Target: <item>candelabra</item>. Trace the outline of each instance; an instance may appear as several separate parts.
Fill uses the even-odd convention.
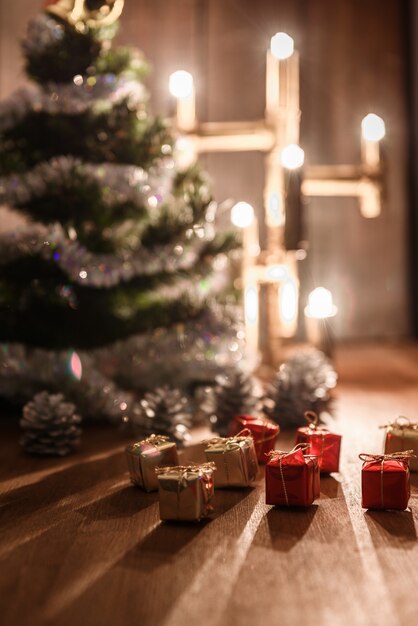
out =
[[[367,114],[361,124],[361,163],[357,165],[304,165],[304,151],[299,145],[300,114],[299,93],[299,53],[294,48],[294,41],[287,33],[277,33],[271,40],[266,61],[266,106],[264,119],[252,122],[215,122],[199,123],[196,116],[194,80],[190,73],[180,70],[170,76],[169,89],[177,101],[175,122],[179,133],[178,149],[189,162],[200,153],[221,152],[260,151],[265,154],[265,176],[263,221],[267,234],[265,246],[260,246],[258,221],[250,204],[240,201],[231,210],[231,221],[243,230],[243,257],[242,272],[247,343],[248,351],[253,355],[259,352],[260,322],[260,300],[264,302],[267,320],[263,325],[265,335],[263,361],[274,366],[280,359],[281,340],[295,336],[297,328],[299,304],[299,287],[297,260],[306,257],[305,251],[300,249],[302,196],[352,196],[358,199],[361,214],[367,219],[380,215],[383,180],[380,153],[380,141],[386,132],[383,120],[375,114]],[[317,305],[313,314],[306,309],[308,336],[311,336],[315,317],[322,320],[330,316],[319,310]]]

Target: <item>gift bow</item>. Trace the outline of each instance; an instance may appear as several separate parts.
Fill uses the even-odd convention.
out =
[[[207,445],[214,446],[222,443],[225,444],[227,450],[235,449],[239,447],[239,443],[246,440],[248,437],[252,437],[251,431],[247,428],[245,428],[236,435],[229,437],[215,437],[204,442]]]
[[[397,460],[406,461],[412,458],[417,458],[413,450],[406,450],[408,451],[397,452],[385,454],[374,454],[362,453],[359,455],[359,459],[365,462],[379,462],[384,463],[384,461],[393,460]]]
[[[183,476],[189,472],[200,473],[206,473],[210,471],[215,471],[216,467],[215,463],[211,462],[201,463],[202,464],[195,463],[191,463],[187,465],[182,465],[162,467],[156,467],[155,471],[157,475],[168,473],[169,474],[175,474],[181,472]]]
[[[401,430],[418,430],[418,422],[411,422],[410,419],[404,416],[399,416],[394,422],[390,422],[387,424],[378,427],[383,428],[395,427]]]
[[[279,467],[283,489],[284,495],[285,495],[286,505],[289,506],[289,502],[287,490],[282,467],[282,462],[283,458],[299,450],[304,451],[311,446],[308,444],[304,444],[300,443],[296,444],[292,450],[288,452],[276,450],[270,452],[266,454],[272,460],[279,460]]]
[[[150,444],[156,447],[157,446],[161,444],[165,443],[169,441],[169,437],[164,435],[160,435],[152,434],[150,436],[143,440],[134,444],[134,447],[140,447],[147,444]]]
[[[299,450],[303,451],[309,448],[311,444],[306,444],[300,443],[296,445],[295,445],[293,449],[290,451],[284,451],[276,450],[270,451],[265,455],[271,458],[269,459],[271,460],[280,460],[286,456],[287,456]]]

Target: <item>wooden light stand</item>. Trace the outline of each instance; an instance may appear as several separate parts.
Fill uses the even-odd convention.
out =
[[[297,261],[299,255],[301,196],[350,196],[358,198],[361,214],[369,218],[379,216],[381,209],[382,183],[382,171],[378,141],[362,140],[362,161],[360,165],[307,165],[302,169],[303,151],[298,148],[300,124],[299,67],[299,53],[295,51],[285,58],[279,58],[268,49],[266,64],[266,107],[264,119],[251,122],[216,122],[198,123],[195,114],[195,91],[190,86],[182,97],[177,97],[176,125],[180,136],[186,136],[194,155],[205,153],[259,151],[265,153],[265,175],[263,220],[266,233],[266,244],[261,249],[257,219],[243,230],[243,283],[247,347],[250,356],[258,355],[260,347],[260,306],[262,298],[267,319],[263,318],[264,348],[261,356],[263,364],[275,366],[282,360],[282,339],[294,337],[297,329],[299,289]],[[302,163],[289,163],[287,169],[283,164],[284,148],[290,145],[302,152]]]

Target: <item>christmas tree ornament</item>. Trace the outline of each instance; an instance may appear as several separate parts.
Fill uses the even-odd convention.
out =
[[[209,515],[213,509],[210,504],[214,494],[214,476],[215,466],[212,462],[202,464],[194,464],[161,468],[156,469],[158,479],[160,519],[166,521],[199,521]]]
[[[145,434],[156,434],[167,435],[175,439],[177,443],[182,444],[190,438],[189,428],[191,424],[191,418],[189,400],[179,389],[172,389],[167,386],[163,386],[155,389],[151,392],[146,393],[140,404],[138,415],[134,416],[132,420],[132,425]]]
[[[177,448],[175,443],[169,441],[169,437],[165,436],[152,434],[151,436],[143,440],[127,446],[125,450],[126,456],[131,482],[148,492],[159,490],[157,476],[155,471],[156,467],[160,467],[178,465],[178,461]]]
[[[362,469],[362,507],[368,509],[386,509],[405,510],[408,506],[410,495],[410,477],[409,462],[411,458],[415,457],[412,450],[402,451],[389,454],[377,455],[365,453],[360,454],[359,457],[363,462]]]
[[[124,4],[124,0],[45,0],[45,9],[52,14],[66,20],[70,23],[76,25],[80,23],[84,23],[88,26],[94,28],[102,26],[107,26],[114,23],[120,16],[122,12]]]
[[[247,415],[239,415],[234,417],[230,425],[228,436],[234,436],[244,429],[248,430],[253,438],[257,459],[259,463],[267,463],[269,452],[273,450],[280,430],[278,424],[263,418],[259,418]]]
[[[215,463],[217,471],[215,478],[215,488],[232,487],[244,487],[248,486],[257,478],[258,468],[257,458],[254,446],[254,442],[249,430],[244,430],[235,436],[226,438],[216,437],[206,442],[205,454],[207,461]]]
[[[390,454],[399,451],[412,450],[415,456],[411,456],[409,465],[412,472],[418,472],[418,422],[414,422],[403,416],[399,416],[395,421],[380,427],[385,429],[384,450],[384,454]]]
[[[289,452],[275,451],[270,452],[270,459],[266,466],[265,480],[266,478],[266,504],[285,506],[296,506],[309,507],[320,495],[320,471],[317,457],[304,454],[309,446],[300,443]]]
[[[236,370],[217,377],[214,392],[214,405],[213,414],[211,418],[212,429],[223,436],[227,435],[229,428],[231,422],[236,415],[244,415],[253,413],[256,408],[259,401],[255,387],[254,381],[251,377],[239,370]]]
[[[308,423],[308,426],[298,428],[296,436],[296,444],[308,444],[308,454],[317,456],[321,472],[326,473],[335,472],[339,472],[339,465],[341,442],[341,435],[333,433],[327,429],[318,425],[319,417],[314,411],[306,411],[304,415],[305,419]]]
[[[64,456],[72,452],[79,443],[81,432],[79,425],[82,419],[75,412],[75,406],[65,400],[63,394],[49,394],[46,390],[35,395],[33,399],[23,407],[23,416],[20,423],[23,433],[21,440],[21,444],[27,452],[34,454]]]
[[[337,375],[329,359],[321,352],[315,349],[304,349],[298,351],[280,366],[273,382],[269,385],[264,402],[264,412],[271,419],[280,424],[282,429],[288,429],[300,426],[304,423],[304,415],[306,411],[314,411],[319,415],[330,408],[331,390],[336,386]]]

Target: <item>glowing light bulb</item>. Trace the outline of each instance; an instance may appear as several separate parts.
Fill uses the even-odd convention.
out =
[[[321,319],[332,317],[337,313],[337,308],[333,303],[332,293],[327,289],[323,287],[318,287],[311,292],[308,297],[308,304],[305,310],[305,314],[309,317]]]
[[[240,228],[245,228],[251,225],[253,221],[254,217],[254,209],[249,203],[241,201],[237,203],[232,207],[231,212],[231,222],[236,226]]]
[[[271,39],[270,49],[272,54],[275,58],[279,60],[283,60],[289,58],[293,54],[294,50],[294,39],[287,34],[283,32],[277,32]]]
[[[369,141],[376,142],[381,140],[385,135],[385,124],[383,119],[376,114],[370,113],[364,117],[361,123],[361,129],[363,138]]]
[[[304,164],[304,151],[299,145],[295,144],[289,144],[282,150],[281,155],[281,162],[284,167],[288,169],[296,169],[300,167]]]
[[[175,98],[180,99],[187,98],[191,96],[193,92],[193,76],[189,72],[182,70],[178,70],[171,74],[169,78],[169,91]]]

